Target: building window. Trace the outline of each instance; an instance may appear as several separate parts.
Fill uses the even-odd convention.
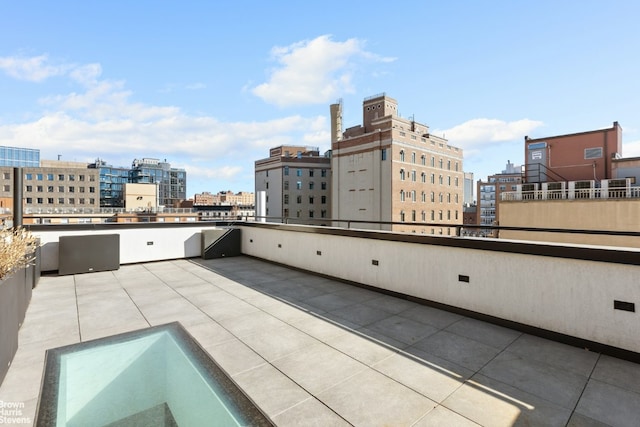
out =
[[[69,203],[70,205],[74,205],[75,203],[75,199],[73,198],[69,198]]]
[[[58,192],[60,193],[64,193],[64,186],[58,186]]]
[[[269,189],[269,182],[266,182],[265,184],[265,188],[268,189]]]
[[[309,185],[309,189],[312,190],[314,189],[314,182],[310,182]]]
[[[413,170],[411,172],[411,179],[414,183],[416,180],[416,172],[417,171]]]
[[[36,173],[36,178],[38,181],[42,181],[43,179],[43,174],[39,173],[37,175]]]
[[[413,190],[411,192],[412,201],[415,202],[416,202],[417,198],[416,200],[416,192],[417,191]]]
[[[426,202],[426,194],[423,190],[421,193],[421,202],[424,202],[422,203]]]
[[[455,203],[458,203],[459,201],[459,195],[457,194],[455,194]]]
[[[321,204],[326,204],[326,196],[321,196]]]
[[[381,160],[383,161],[387,160],[387,151],[386,149],[382,149],[381,152]]]
[[[289,194],[285,194],[284,197],[284,202],[282,203],[286,204],[289,204]]]
[[[8,180],[10,179],[10,173],[8,172],[4,172],[3,175],[3,179]]]
[[[401,150],[400,153],[400,161],[403,162],[405,161],[405,154],[404,150]]]
[[[321,210],[321,218],[326,218],[327,215],[327,211],[325,210]]]
[[[58,180],[60,181],[64,181],[65,179],[65,178],[64,174],[58,174]]]
[[[64,203],[64,198],[60,197],[62,198],[58,198],[58,204],[59,204],[63,205]]]
[[[326,182],[322,182],[321,184],[321,188],[322,190],[326,190],[327,188],[327,184]]]
[[[443,183],[443,176],[441,175],[439,175],[439,184],[442,185]]]
[[[33,203],[33,199],[31,197],[27,197],[26,200],[26,204],[31,204]]]
[[[406,212],[402,211],[400,213],[400,220],[401,222],[405,222],[405,213]]]
[[[430,194],[430,200],[431,202],[435,202],[435,194],[436,193],[432,192]]]
[[[284,210],[283,216],[284,214],[284,217],[288,217],[289,215],[289,210],[290,209],[286,208]]]
[[[449,159],[447,162],[447,170],[451,170],[451,162]]]
[[[400,172],[400,180],[403,181],[405,180],[405,173],[404,169],[401,169]]]
[[[430,160],[430,165],[431,167],[435,167],[435,158],[433,155]]]
[[[416,162],[416,153],[414,152],[412,152],[411,159],[412,157],[411,161],[414,165]]]
[[[48,186],[47,192],[53,192],[54,190],[54,186]]]
[[[296,176],[301,177],[302,175],[302,169],[297,169],[296,172]]]
[[[284,166],[284,175],[287,176],[289,175],[289,168],[288,166]]]
[[[321,172],[321,177],[326,177],[327,173],[327,170],[326,169],[322,169]]]
[[[289,181],[287,180],[285,181],[284,182],[284,190],[289,190]]]
[[[458,187],[459,185],[459,179],[460,178],[456,177],[454,183],[455,181],[455,186]]]
[[[423,171],[421,174],[421,181],[422,183],[426,183],[426,175]]]
[[[423,211],[421,213],[421,221],[424,222],[426,221],[426,213],[427,212]]]
[[[588,148],[584,149],[584,159],[590,159],[601,158],[603,155],[603,151],[602,147],[597,147],[595,148]]]
[[[309,218],[313,218],[314,216],[314,212],[313,210],[309,210]]]
[[[32,192],[33,191],[33,187],[31,185],[27,185],[26,187],[26,191],[28,192]]]
[[[89,204],[93,205],[94,203],[95,205],[95,200],[94,198],[90,198],[89,200]]]
[[[85,204],[85,200],[84,198],[80,198],[79,200],[79,204],[83,205]]]
[[[314,202],[314,198],[313,196],[309,196],[309,204],[313,204]]]
[[[455,219],[458,220],[458,211],[457,210],[453,212],[455,212]]]
[[[459,171],[459,165],[457,161],[455,164],[455,171]]]
[[[314,171],[313,169],[309,169],[309,177],[313,177],[314,175]]]
[[[69,181],[75,181],[75,176],[74,174],[70,174],[68,177]]]
[[[54,198],[48,198],[47,201],[48,204],[54,204]]]
[[[447,203],[451,203],[451,194],[449,193],[447,193]]]
[[[75,192],[75,187],[71,186],[69,186],[68,189],[69,192],[71,193]]]
[[[43,198],[40,198],[40,197],[36,199],[38,204],[43,204]]]
[[[47,174],[47,180],[49,181],[53,181],[54,179],[54,175],[52,174]]]
[[[37,187],[37,191],[39,192],[43,192],[43,187],[42,185],[38,185]]]
[[[301,204],[302,202],[302,196],[300,195],[298,195],[296,199],[297,203],[297,204]]]
[[[451,176],[448,176],[447,178],[448,184],[446,185],[451,186]]]
[[[91,193],[95,193],[95,187],[89,187],[89,192]]]
[[[10,190],[10,186],[9,184],[5,184],[3,187],[3,191],[8,192],[12,191]]]
[[[430,177],[430,182],[431,184],[435,184],[435,174],[431,174]]]
[[[435,219],[435,211],[433,210],[431,210],[431,216],[430,216],[432,221],[436,220]]]
[[[443,203],[443,193],[439,193],[439,202],[442,203]]]
[[[439,212],[439,220],[442,221],[443,219],[443,212],[441,209]]]
[[[405,194],[403,190],[400,190],[400,201],[403,202],[405,201]]]
[[[421,157],[421,163],[424,167],[426,164],[426,157],[427,156],[423,155]]]
[[[439,160],[439,168],[442,169],[443,169],[443,160],[441,157]]]
[[[79,180],[79,181],[83,182],[85,181],[85,177],[84,175],[80,175],[78,176]],[[268,177],[268,172],[267,175]]]
[[[297,181],[296,184],[296,189],[301,190],[302,188],[302,181]]]

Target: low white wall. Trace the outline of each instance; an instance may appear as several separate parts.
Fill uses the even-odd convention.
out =
[[[36,231],[32,233],[41,240],[42,271],[53,271],[58,270],[58,244],[60,236],[108,234],[120,234],[120,264],[124,264],[183,258],[196,257],[201,255],[201,230],[217,228],[213,225],[198,227],[168,227],[156,228],[143,226],[135,228],[125,228],[119,229],[115,228],[96,230],[51,229],[53,231]]]
[[[314,233],[288,231],[278,228],[242,227],[242,250],[245,254],[319,273],[405,294],[544,329],[640,353],[640,320],[639,313],[614,310],[613,300],[628,301],[640,306],[640,266],[482,250]],[[469,283],[459,281],[459,275],[469,276]],[[372,260],[378,260],[378,266],[372,265]]]

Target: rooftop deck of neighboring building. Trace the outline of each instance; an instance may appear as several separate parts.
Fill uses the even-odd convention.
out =
[[[193,259],[125,265],[116,271],[69,276],[43,276],[34,292],[19,338],[19,349],[0,390],[0,402],[24,402],[23,417],[34,418],[46,349],[178,320],[277,425],[446,426],[579,425],[636,425],[640,416],[640,365],[579,349],[362,288],[244,256],[214,260]]]

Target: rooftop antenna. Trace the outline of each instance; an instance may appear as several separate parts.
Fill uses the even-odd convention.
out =
[[[60,161],[61,157],[61,156],[59,153],[57,156],[57,160]]]

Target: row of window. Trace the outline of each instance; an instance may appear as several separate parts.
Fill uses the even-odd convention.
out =
[[[47,198],[45,203],[44,198],[38,198],[26,197],[25,199],[27,205],[36,204],[47,204],[52,205],[56,203],[54,198]],[[76,199],[74,198],[69,198],[65,204],[65,198],[61,197],[57,199],[57,204],[62,205],[66,204],[69,205],[76,205]],[[80,206],[88,203],[90,205],[95,205],[95,198],[84,199],[86,198],[78,198],[77,202]]]
[[[326,218],[327,216],[327,210],[321,210],[320,213],[320,217],[322,218]],[[308,213],[308,217],[310,218],[314,218],[315,216],[315,211],[313,210],[309,210]],[[290,213],[289,209],[284,209],[283,214],[284,217],[289,217]],[[296,217],[299,218],[302,216],[302,210],[297,210],[296,213]]]
[[[301,181],[296,181],[296,189],[300,191],[303,187],[303,182]],[[284,188],[284,190],[289,190],[290,188],[289,181],[285,180],[283,184]],[[315,188],[315,184],[312,180],[308,184],[309,191],[310,190],[314,190]],[[321,182],[321,190],[327,190],[327,183],[325,182]],[[269,189],[269,184],[267,181],[266,185],[266,189]]]
[[[410,221],[413,222],[417,221],[417,214],[416,210],[411,210],[411,217]],[[407,220],[405,211],[400,211],[400,221],[404,222]],[[436,218],[436,213],[433,209],[430,212],[430,220],[435,222]],[[421,221],[427,221],[427,215],[426,211],[421,211]],[[438,213],[438,220],[444,220],[444,213],[441,209]],[[451,210],[447,210],[446,215],[446,220],[451,220],[452,218]],[[457,220],[459,216],[459,211],[455,210],[454,213],[454,219]]]
[[[445,168],[444,159],[439,157],[438,162],[438,166],[441,170]],[[426,166],[427,160],[427,156],[424,154],[422,154],[420,160],[421,165]],[[436,167],[436,156],[430,156],[430,167]],[[405,162],[405,151],[401,150],[399,154],[399,158],[400,162]],[[452,170],[452,161],[448,159],[446,163],[446,170]],[[411,156],[411,163],[416,164],[416,153],[412,151]],[[453,165],[455,171],[459,171],[459,163],[456,161]],[[386,152],[384,154],[384,159],[382,160],[386,160]]]
[[[50,173],[46,175],[46,181],[54,181],[56,177],[58,181],[65,181],[65,179],[69,181],[76,181],[77,176],[77,180],[82,182],[85,181],[85,175],[81,174],[76,176],[75,174],[67,174],[69,175],[61,174],[54,174]],[[38,181],[43,181],[45,176],[44,174],[40,173],[32,174],[34,173],[25,173],[25,180],[29,181],[34,179]],[[95,175],[90,175],[88,180],[92,182],[95,181]],[[10,173],[4,173],[4,179],[10,179]]]
[[[284,204],[289,204],[289,194],[284,194],[283,201]],[[316,199],[314,196],[309,196],[308,199],[308,203],[313,205]],[[326,204],[327,202],[327,196],[321,196],[320,199],[320,203],[322,204]],[[302,201],[302,197],[303,196],[299,195],[296,198],[296,203],[301,205]]]
[[[402,168],[400,171],[400,180],[403,181],[408,177],[411,181],[416,182],[416,171],[414,170],[408,173]],[[447,176],[447,185],[451,186],[453,181],[455,187],[459,187],[459,178],[455,176],[452,182],[452,176]],[[426,184],[426,173],[422,171],[421,176],[421,182]],[[430,176],[430,183],[435,185],[435,174],[431,173]],[[442,186],[444,183],[444,179],[443,175],[439,175],[438,182]]]
[[[415,202],[417,201],[417,194],[415,190],[405,192],[404,190],[400,190],[400,201],[403,202],[408,198],[410,201]],[[438,198],[438,203],[444,203],[445,197],[444,193],[439,193]],[[434,203],[436,201],[435,192],[431,191],[430,194],[430,202]],[[452,203],[451,193],[446,193],[446,203]],[[421,202],[426,202],[427,200],[424,190],[421,194]],[[454,194],[454,203],[459,203],[459,194]]]
[[[44,192],[44,186],[38,185],[39,186],[26,185],[25,189],[27,193],[28,192],[34,192],[34,187],[36,192]],[[76,192],[76,187],[79,193],[84,193],[86,189],[84,186],[77,187],[73,186],[67,186],[67,192],[71,193]],[[65,192],[65,187],[63,186],[57,186],[57,192],[61,193]],[[47,186],[47,192],[54,192],[56,187],[54,186]],[[96,191],[95,187],[91,186],[90,185],[88,193],[95,193]],[[10,191],[10,185],[4,185],[4,191]]]
[[[303,176],[303,169],[297,167],[296,172],[296,176],[301,177]],[[284,175],[287,176],[291,173],[290,172],[289,166],[284,166]],[[326,177],[327,175],[327,169],[321,169],[320,172],[320,176],[322,177]],[[313,169],[308,169],[308,176],[310,177],[314,177],[315,170]],[[266,174],[267,178],[269,176],[269,172],[267,169]]]

